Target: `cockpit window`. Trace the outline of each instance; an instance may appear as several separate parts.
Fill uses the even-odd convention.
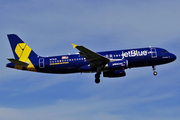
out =
[[[162,53],[167,53],[168,51],[167,50],[163,50]]]

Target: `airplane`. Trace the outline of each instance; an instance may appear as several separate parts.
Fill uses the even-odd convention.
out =
[[[96,73],[95,76],[95,83],[100,83],[100,77],[101,73],[103,73],[103,77],[115,78],[116,77],[122,77],[126,76],[126,69],[130,68],[139,67],[152,66],[153,72],[154,75],[158,75],[156,71],[155,66],[172,62],[172,61],[176,60],[176,56],[173,54],[164,49],[156,47],[151,47],[131,49],[119,50],[99,52],[95,52],[83,46],[79,45],[72,44],[74,48],[78,49],[79,53],[74,54],[57,56],[45,57],[40,56],[37,54],[25,43],[15,34],[7,34],[14,56],[14,58],[9,58],[7,59],[11,62],[6,65],[6,67],[17,69],[36,72],[49,73],[61,74],[74,73]]]

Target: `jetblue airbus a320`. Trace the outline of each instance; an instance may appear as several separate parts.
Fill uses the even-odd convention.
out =
[[[23,70],[38,72],[47,73],[55,73],[59,74],[74,73],[80,72],[81,73],[88,73],[95,72],[95,82],[98,83],[100,82],[100,76],[103,72],[103,76],[111,78],[112,77],[122,77],[126,75],[126,69],[129,68],[148,66],[152,66],[154,72],[152,73],[157,76],[157,72],[155,70],[155,66],[158,65],[165,64],[173,61],[177,58],[174,54],[170,53],[166,50],[161,48],[153,47],[142,48],[111,51],[99,52],[94,52],[83,46],[81,46],[73,44],[73,48],[77,48],[80,52],[78,54],[66,55],[46,57],[43,57],[38,55],[25,43],[16,35],[14,34],[7,34],[14,56],[14,58],[8,58],[8,60],[12,63],[9,63],[5,66],[8,67]]]

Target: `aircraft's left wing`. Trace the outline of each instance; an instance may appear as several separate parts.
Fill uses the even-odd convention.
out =
[[[109,59],[97,53],[90,50],[83,46],[80,46],[73,44],[72,43],[73,47],[73,48],[77,48],[80,52],[79,52],[81,56],[84,56],[82,57],[86,58],[86,60],[90,62],[90,66],[93,67],[97,67],[102,66],[106,64],[110,61]]]

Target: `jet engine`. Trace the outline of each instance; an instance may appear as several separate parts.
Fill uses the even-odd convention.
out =
[[[126,74],[125,70],[114,70],[116,71],[111,71],[103,72],[103,77],[122,77],[126,76]]]

